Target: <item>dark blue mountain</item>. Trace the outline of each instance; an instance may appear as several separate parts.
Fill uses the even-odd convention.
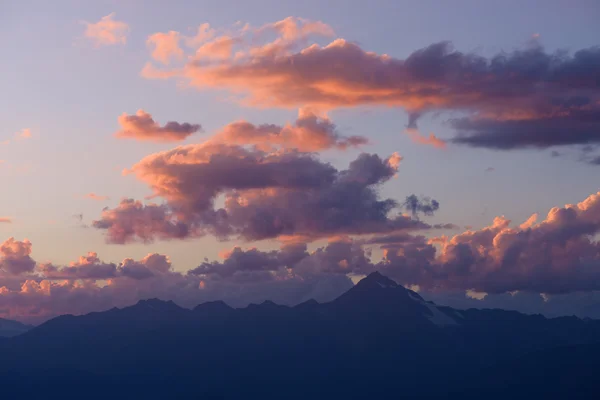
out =
[[[279,399],[414,398],[491,398],[490,389],[500,393],[501,382],[513,382],[503,393],[512,398],[533,398],[530,391],[543,384],[524,364],[544,368],[544,362],[559,362],[563,354],[570,354],[571,365],[589,365],[589,371],[600,372],[598,364],[589,360],[599,354],[600,322],[569,317],[552,319],[500,310],[458,310],[436,305],[378,273],[373,273],[332,302],[321,304],[311,300],[294,307],[281,306],[268,301],[236,310],[221,302],[204,303],[191,310],[157,299],[141,301],[134,306],[79,316],[61,316],[18,336],[0,341],[0,382],[5,393],[14,390],[22,396],[25,388],[31,396],[58,390],[59,382],[69,381],[69,387],[95,388],[92,394],[114,398],[275,398]],[[554,393],[565,393],[559,379],[547,383],[546,398]],[[579,377],[582,388],[594,389],[593,373]],[[590,348],[571,354],[567,349]],[[518,397],[527,392],[530,397]]]
[[[11,337],[19,335],[28,331],[33,328],[33,326],[24,324],[19,322],[0,318],[0,337]]]

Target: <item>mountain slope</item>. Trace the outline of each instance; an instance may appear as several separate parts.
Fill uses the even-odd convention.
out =
[[[496,365],[510,365],[514,360],[536,351],[543,352],[564,346],[590,344],[600,339],[600,322],[573,318],[550,319],[499,310],[457,310],[436,305],[378,273],[373,273],[332,302],[320,304],[313,300],[294,307],[280,306],[268,301],[236,310],[221,302],[204,303],[190,311],[170,302],[147,300],[130,307],[85,315],[58,317],[24,334],[0,342],[3,362],[0,367],[0,383],[20,382],[6,377],[59,381],[65,376],[77,376],[80,384],[136,388],[144,387],[144,395],[156,395],[166,388],[179,391],[186,397],[191,393],[201,393],[203,397],[232,398],[278,394],[273,398],[323,398],[388,397],[392,392],[412,397],[431,395],[450,388],[458,392],[467,385],[465,377],[474,376]]]
[[[0,318],[0,337],[11,337],[19,335],[24,333],[28,331],[34,327],[29,325],[28,325],[15,321]]]

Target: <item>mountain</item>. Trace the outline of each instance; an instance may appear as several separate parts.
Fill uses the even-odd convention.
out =
[[[535,388],[514,375],[528,372],[528,368],[516,368],[529,356],[552,360],[552,355],[579,346],[595,346],[600,339],[600,322],[569,317],[551,319],[501,310],[459,310],[436,305],[378,273],[373,273],[335,300],[323,304],[310,300],[294,307],[281,306],[269,301],[234,310],[223,302],[204,303],[189,311],[173,303],[155,299],[142,301],[133,306],[80,316],[61,316],[18,336],[0,341],[0,382],[5,393],[11,390],[22,395],[25,387],[33,397],[40,387],[47,391],[68,379],[70,387],[95,388],[92,394],[140,398],[246,398],[250,397],[298,399],[315,398],[387,398],[391,397],[426,398],[466,398],[477,393],[480,398],[491,398],[485,391],[513,378],[515,391]],[[579,352],[573,363],[586,362],[596,352]],[[600,371],[598,365],[591,362],[589,377]],[[518,398],[520,393],[510,392],[511,397]]]
[[[4,319],[0,318],[0,337],[10,337],[14,336],[19,335],[28,331],[33,328],[33,326],[20,323],[20,322]]]

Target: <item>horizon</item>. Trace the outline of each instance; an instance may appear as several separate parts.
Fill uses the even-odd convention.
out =
[[[358,1],[335,1],[323,8],[317,0],[302,2],[179,1],[172,5],[134,0],[85,2],[66,0],[49,3],[36,0],[0,5],[0,23],[7,61],[0,68],[7,82],[2,102],[4,126],[0,132],[0,172],[6,189],[0,203],[0,318],[39,323],[63,314],[79,315],[133,304],[142,299],[157,298],[187,307],[218,299],[236,307],[268,300],[288,306],[313,298],[320,303],[334,299],[375,270],[439,305],[457,308],[498,308],[551,317],[567,315],[600,319],[600,123],[600,51],[599,4],[580,0],[576,8],[559,1],[484,3],[465,0],[446,7],[434,1],[376,1],[371,8]]]

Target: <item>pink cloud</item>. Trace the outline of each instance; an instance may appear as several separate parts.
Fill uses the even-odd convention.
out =
[[[306,242],[285,241],[280,249],[264,251],[254,248],[245,249],[238,246],[222,254],[222,260],[201,262],[198,266],[183,272],[175,271],[167,255],[151,254],[139,260],[128,258],[119,263],[104,262],[92,251],[69,265],[36,264],[31,258],[31,243],[10,238],[0,246],[0,317],[39,321],[64,313],[79,314],[132,304],[141,299],[158,297],[190,307],[205,301],[221,299],[235,306],[268,299],[285,304],[296,304],[311,297],[321,300],[331,299],[350,287],[349,274],[362,275],[378,270],[406,285],[413,285],[437,295],[459,290],[463,299],[466,294],[479,296],[520,292],[544,293],[546,297],[562,296],[566,293],[598,290],[600,286],[600,244],[593,238],[600,230],[600,191],[578,203],[552,208],[540,223],[533,215],[523,224],[511,228],[511,220],[498,216],[490,226],[432,240],[406,231],[395,231],[364,238],[352,238],[345,235],[329,236],[328,244],[309,252]],[[370,246],[380,245],[385,250],[381,261],[371,260]],[[371,178],[362,169],[347,173],[350,182]]]
[[[279,148],[290,149],[306,152],[311,152],[334,148],[341,150],[367,144],[368,140],[361,136],[344,137],[337,132],[335,124],[324,115],[320,116],[311,111],[301,109],[298,118],[295,123],[282,126],[270,124],[265,124],[257,126],[245,121],[235,122],[225,126],[211,141],[240,145],[251,144],[264,151],[271,151]]]
[[[84,194],[84,198],[85,198],[98,201],[105,201],[109,199],[109,197],[107,196],[98,195],[98,194],[92,192],[85,195]]]
[[[173,59],[179,60],[183,58],[184,54],[183,50],[179,46],[179,42],[181,38],[179,32],[174,31],[170,31],[166,33],[156,33],[149,36],[147,40],[148,45],[153,48],[151,55],[154,59],[163,63],[164,64],[169,64],[172,58]]]
[[[197,48],[207,41],[213,38],[215,34],[215,30],[210,27],[210,24],[204,23],[198,27],[194,36],[189,37],[185,37],[185,42],[188,47]]]
[[[97,45],[106,45],[125,44],[127,40],[127,36],[130,30],[128,24],[114,19],[115,13],[113,12],[101,18],[98,22],[94,23],[85,22],[86,27],[85,36]]]
[[[203,44],[197,49],[195,56],[197,60],[207,59],[212,60],[225,60],[231,57],[235,45],[241,43],[242,39],[228,36],[221,36]]]
[[[220,54],[218,62],[191,57],[187,63],[174,69],[160,71],[150,66],[145,67],[143,75],[149,78],[175,78],[201,90],[210,89],[227,90],[250,106],[291,108],[308,106],[325,109],[371,105],[403,108],[412,116],[441,111],[458,111],[467,115],[447,121],[457,134],[449,142],[463,145],[504,150],[527,147],[540,148],[598,143],[600,139],[589,132],[598,130],[597,117],[600,112],[600,99],[594,67],[600,59],[600,51],[596,48],[583,49],[570,56],[560,53],[548,53],[538,43],[526,49],[496,55],[490,58],[454,50],[448,42],[436,43],[414,52],[403,59],[368,51],[353,42],[339,38],[326,45],[309,42],[311,35],[318,37],[329,36],[334,32],[326,25],[294,18],[289,18],[258,28],[246,27],[236,33],[245,39],[233,52],[230,48]],[[414,141],[442,148],[445,141],[433,135],[427,137],[411,134]],[[532,64],[539,65],[535,71],[529,70]],[[413,121],[409,127],[416,128],[416,116]],[[272,41],[269,33],[277,35]]]
[[[16,134],[17,138],[26,139],[31,138],[32,134],[30,129],[26,128],[25,128],[20,131],[20,132]]]
[[[0,246],[0,269],[12,275],[17,275],[33,271],[35,267],[35,263],[30,257],[32,245],[30,241],[26,239],[22,241],[18,241],[11,237],[5,241]]]
[[[152,117],[151,115],[143,110],[138,110],[135,115],[129,115],[125,113],[118,117],[118,121],[122,129],[115,133],[115,137],[133,139],[142,141],[169,142],[183,141],[189,136],[201,129],[199,124],[182,123],[171,121],[167,122],[164,126],[160,126]]]
[[[477,292],[498,293],[513,291],[525,291],[551,294],[577,291],[598,290],[597,282],[600,277],[600,244],[594,236],[600,232],[600,191],[579,203],[552,208],[543,221],[538,222],[536,213],[519,226],[511,227],[511,221],[503,217],[496,217],[491,225],[478,230],[469,230],[441,242],[439,255],[434,245],[422,241],[408,244],[398,243],[394,251],[388,251],[384,260],[377,268],[406,284],[416,284],[423,288],[439,290],[473,290]]]
[[[101,261],[96,253],[91,252],[68,266],[55,266],[51,264],[38,264],[33,274],[11,283],[0,274],[0,316],[4,317],[37,322],[65,313],[80,314],[130,305],[142,299],[157,297],[191,307],[205,301],[224,299],[234,305],[241,306],[253,302],[271,299],[287,304],[304,301],[306,296],[328,301],[352,284],[340,271],[326,272],[326,265],[335,265],[353,255],[344,248],[326,249],[313,255],[308,253],[305,245],[288,245],[277,251],[264,252],[254,249],[244,250],[235,247],[222,262],[203,263],[198,267],[183,273],[175,271],[168,257],[160,254],[150,254],[139,260],[128,258],[117,264]],[[313,258],[310,270],[294,273],[287,269]],[[329,290],[323,291],[322,283],[330,280]],[[323,262],[323,272],[319,274],[316,268]]]
[[[417,129],[411,128],[405,129],[405,133],[409,135],[412,141],[419,144],[427,145],[442,149],[446,149],[446,142],[438,137],[431,133],[427,136],[422,135]]]

